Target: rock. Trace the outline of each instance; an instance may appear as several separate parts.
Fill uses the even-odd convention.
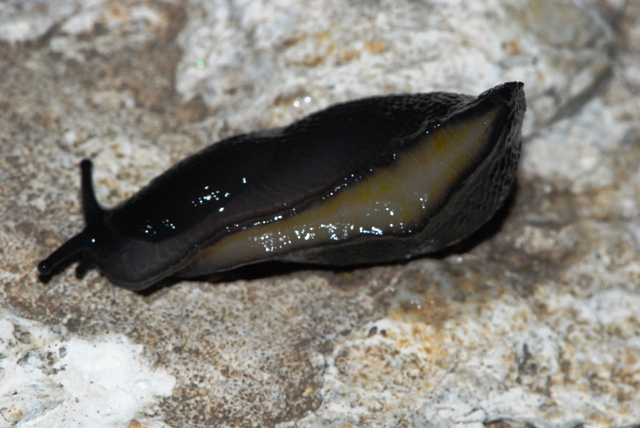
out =
[[[640,6],[634,1],[523,1],[322,2],[122,1],[68,0],[53,8],[45,1],[0,5],[0,190],[1,356],[0,426],[53,426],[66,414],[65,426],[443,426],[628,426],[640,423],[640,358],[640,101],[637,96],[640,71]],[[439,90],[476,94],[508,79],[525,81],[528,106],[518,190],[503,213],[467,245],[439,258],[346,271],[258,268],[231,282],[182,282],[143,295],[117,288],[94,271],[78,281],[69,267],[46,284],[37,279],[36,263],[83,227],[79,204],[78,162],[87,156],[94,161],[97,198],[105,205],[116,205],[175,162],[217,140],[242,132],[279,126],[335,103],[372,95]]]

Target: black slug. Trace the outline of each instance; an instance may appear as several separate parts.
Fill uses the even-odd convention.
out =
[[[93,192],[90,160],[81,161],[82,201],[86,228],[37,265],[41,275],[49,275],[56,266],[80,256],[76,273],[80,278],[93,266],[118,286],[139,291],[169,276],[192,277],[226,270],[261,261],[274,260],[341,266],[398,261],[444,248],[470,235],[490,218],[503,203],[515,179],[520,150],[521,127],[526,108],[522,82],[509,82],[497,86],[476,97],[443,92],[375,97],[335,105],[282,128],[231,137],[210,146],[170,168],[129,199],[108,211],[100,206]]]

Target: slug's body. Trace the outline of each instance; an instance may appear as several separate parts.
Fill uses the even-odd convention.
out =
[[[522,82],[509,82],[489,90],[477,97],[447,93],[434,93],[370,98],[333,106],[283,128],[232,137],[211,146],[175,165],[132,197],[109,211],[101,208],[94,197],[89,160],[82,163],[82,196],[86,228],[38,265],[41,274],[49,274],[55,266],[81,252],[78,276],[95,266],[115,284],[135,290],[143,289],[168,276],[194,277],[267,260],[277,260],[333,265],[351,265],[396,261],[438,250],[461,240],[485,223],[500,208],[514,181],[520,150],[521,125],[526,109]]]

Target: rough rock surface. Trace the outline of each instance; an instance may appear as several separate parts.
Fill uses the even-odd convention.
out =
[[[640,194],[640,3],[611,0],[427,1],[216,1],[70,0],[58,1],[0,2],[0,327],[0,426],[301,426],[535,427],[628,426],[640,423]],[[518,191],[500,220],[466,251],[440,258],[347,271],[314,270],[254,273],[250,277],[228,282],[181,282],[144,296],[115,287],[94,271],[78,281],[70,268],[45,284],[38,280],[35,264],[83,227],[78,198],[78,162],[86,156],[94,160],[97,197],[104,205],[115,205],[179,159],[225,136],[284,124],[337,102],[378,94],[444,90],[476,94],[507,79],[524,81],[528,105]]]

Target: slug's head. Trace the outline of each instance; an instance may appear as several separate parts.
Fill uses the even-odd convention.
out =
[[[90,160],[86,159],[81,162],[81,192],[83,211],[86,226],[83,231],[66,242],[55,251],[47,258],[38,264],[38,269],[41,276],[48,276],[59,266],[67,265],[80,257],[80,262],[76,269],[76,275],[80,278],[84,276],[89,269],[96,266],[101,254],[107,251],[113,251],[117,245],[114,239],[113,235],[106,223],[107,211],[100,206],[95,196],[92,181],[92,164]]]

